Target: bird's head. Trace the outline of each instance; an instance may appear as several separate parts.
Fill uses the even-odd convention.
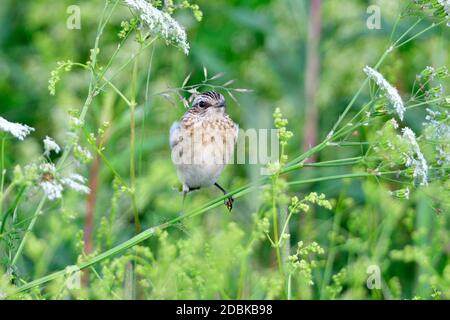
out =
[[[222,115],[225,111],[226,104],[225,103],[225,99],[223,95],[219,93],[212,91],[209,91],[199,94],[195,97],[189,110],[190,113],[201,115]]]

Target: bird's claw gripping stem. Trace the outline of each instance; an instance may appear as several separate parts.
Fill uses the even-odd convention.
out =
[[[231,197],[226,198],[224,202],[226,206],[230,213],[232,211],[234,200],[234,198],[230,196]]]

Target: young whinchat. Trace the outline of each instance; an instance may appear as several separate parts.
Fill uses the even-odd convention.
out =
[[[173,123],[170,130],[170,144],[172,151],[172,160],[176,167],[178,176],[183,185],[183,200],[188,192],[202,188],[214,185],[218,188],[225,194],[228,192],[218,184],[217,181],[224,167],[231,159],[237,139],[238,131],[238,127],[229,116],[226,112],[225,100],[223,95],[212,91],[208,91],[197,95],[194,99],[192,105],[187,111],[179,122]],[[231,196],[224,201],[227,208],[231,211],[234,201]]]

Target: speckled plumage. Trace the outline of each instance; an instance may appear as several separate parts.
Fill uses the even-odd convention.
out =
[[[175,164],[178,176],[183,185],[183,191],[186,193],[193,190],[214,185],[219,177],[225,166],[232,158],[234,147],[237,140],[238,131],[238,127],[226,113],[224,97],[216,92],[209,91],[198,95],[193,101],[192,106],[184,115],[180,121],[173,124],[170,130],[170,144],[172,151],[172,159]],[[223,187],[217,186],[223,191]]]

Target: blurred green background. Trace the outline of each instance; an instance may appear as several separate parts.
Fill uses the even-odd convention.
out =
[[[228,112],[241,128],[272,128],[272,112],[278,106],[289,120],[288,128],[295,133],[286,151],[292,158],[325,137],[364,79],[363,66],[374,64],[387,47],[393,24],[404,5],[403,1],[353,1],[334,0],[322,1],[320,10],[320,37],[316,47],[308,32],[311,21],[311,2],[302,0],[218,0],[214,1],[198,0],[204,19],[198,23],[188,11],[178,12],[174,17],[186,28],[191,49],[189,56],[161,41],[143,53],[139,59],[137,120],[138,172],[137,198],[143,226],[148,227],[162,223],[178,215],[181,205],[181,196],[176,189],[178,181],[170,157],[168,133],[170,127],[185,111],[181,103],[172,104],[156,94],[170,87],[179,87],[188,74],[193,73],[189,83],[201,82],[205,66],[211,75],[224,71],[224,81],[236,78],[235,87],[252,89],[251,93],[236,93],[239,105],[227,96]],[[437,213],[431,199],[423,192],[416,192],[410,201],[392,199],[388,194],[389,184],[370,180],[331,181],[292,187],[290,194],[304,195],[312,191],[322,192],[335,201],[334,210],[317,209],[292,221],[291,243],[316,241],[325,248],[325,260],[316,271],[316,286],[305,288],[300,284],[294,298],[430,298],[437,286],[446,298],[450,297],[449,229],[448,212]],[[41,141],[48,134],[63,146],[68,125],[68,111],[82,106],[87,93],[89,74],[79,68],[63,74],[55,96],[50,96],[47,89],[50,72],[60,60],[87,62],[94,40],[103,1],[2,0],[0,7],[0,115],[11,121],[24,123],[37,129],[25,142],[18,143],[8,140],[6,166],[23,165],[41,154]],[[222,206],[167,230],[168,235],[146,241],[141,246],[151,248],[148,266],[143,267],[153,279],[147,298],[217,298],[236,297],[241,261],[235,251],[248,239],[252,223],[252,213],[257,212],[261,202],[260,195],[255,192],[237,200],[231,215]],[[88,204],[86,197],[69,193],[61,202],[47,204],[29,240],[17,271],[27,282],[77,262]],[[448,65],[448,28],[442,27],[422,35],[392,53],[381,68],[383,74],[392,81],[402,94],[409,93],[416,74],[428,65],[437,66]],[[133,236],[134,230],[129,197],[114,195],[111,171],[100,161],[94,219],[93,250],[98,253]],[[129,109],[113,92],[107,88],[94,101],[86,120],[87,131],[94,132],[106,121],[111,123],[107,135],[105,154],[121,175],[129,177]],[[255,247],[248,265],[250,273],[243,298],[280,298],[271,281],[276,270],[273,253],[267,241]],[[104,64],[117,46],[121,21],[131,17],[129,10],[121,5],[114,13],[101,38],[99,61]],[[233,165],[227,167],[220,180],[222,185],[232,190],[258,177],[260,167],[248,165]],[[15,221],[26,221],[17,227],[17,238],[11,237],[11,248],[17,245],[36,202],[32,194],[30,200],[20,206]],[[368,290],[365,285],[367,265],[380,265],[383,279],[383,290]],[[327,160],[360,155],[358,148],[327,148],[315,160]],[[212,188],[188,195],[187,208],[194,208],[221,194]],[[349,168],[320,168],[293,173],[290,177],[316,177],[353,171]],[[381,29],[369,30],[366,25],[367,7],[375,3],[381,7]],[[123,284],[118,267],[104,264],[101,276],[119,291]],[[74,4],[81,7],[81,30],[66,28],[67,7]],[[420,133],[425,110],[418,109],[406,117],[405,124]],[[115,86],[130,94],[131,65],[114,79]],[[344,268],[347,272],[337,295],[324,288],[333,283],[331,276]],[[137,45],[131,38],[120,52],[113,70],[129,57]],[[81,296],[92,298],[124,298],[127,292],[114,296],[104,288],[96,292],[82,291]],[[174,284],[169,281],[174,272],[185,272],[190,281]],[[308,72],[312,59],[318,63],[317,84],[312,83]],[[404,18],[398,26],[395,34],[402,34],[411,24],[414,18]],[[79,168],[87,178],[95,174],[92,164]],[[367,101],[367,92],[358,98],[352,113]],[[205,269],[209,258],[218,263],[209,273]],[[105,229],[112,214],[115,218],[108,235]],[[432,22],[425,18],[416,28],[423,29]],[[146,82],[150,61],[151,69],[147,101]],[[328,278],[324,285],[323,274],[328,267]],[[100,281],[90,272],[91,282]],[[193,267],[188,272],[183,265]]]

